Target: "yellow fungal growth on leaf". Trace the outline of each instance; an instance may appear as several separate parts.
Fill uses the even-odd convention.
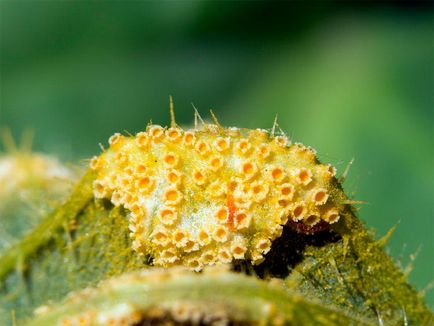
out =
[[[161,266],[184,265],[198,271],[207,265],[228,263],[235,259],[248,259],[254,264],[261,264],[275,239],[281,236],[283,226],[287,224],[300,232],[313,233],[339,221],[343,207],[333,184],[336,171],[333,166],[320,164],[313,149],[300,144],[293,144],[283,135],[274,136],[274,131],[224,128],[219,125],[206,125],[201,129],[183,130],[175,125],[168,129],[157,125],[149,125],[146,131],[130,137],[116,134],[109,138],[110,148],[100,156],[92,159],[90,165],[97,175],[94,185],[95,198],[107,198],[116,206],[123,206],[128,212],[133,249],[140,254],[151,256],[154,264]]]
[[[46,187],[47,183],[53,188],[53,192],[65,193],[69,188],[68,184],[74,177],[74,173],[69,169],[63,165],[56,159],[45,155],[33,153],[18,153],[14,155],[0,155],[0,202],[7,195],[34,184],[40,184],[41,187]]]

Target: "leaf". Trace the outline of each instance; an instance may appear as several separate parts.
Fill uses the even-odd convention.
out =
[[[206,269],[204,273],[194,273],[183,268],[162,269],[154,269],[142,272],[129,273],[121,277],[105,281],[96,288],[72,294],[62,305],[51,308],[41,308],[42,315],[26,325],[31,326],[81,323],[85,325],[93,324],[98,325],[145,322],[156,323],[171,319],[179,323],[196,320],[205,324],[208,319],[216,323],[251,324],[284,324],[290,321],[295,324],[338,325],[368,325],[374,322],[354,313],[324,304],[317,300],[309,299],[284,287],[281,281],[269,282],[213,267]]]
[[[284,156],[285,164],[312,164],[329,174],[323,195],[328,193],[339,210],[340,219],[317,229],[318,221],[314,224],[299,223],[293,220],[285,224],[280,236],[276,236],[263,262],[257,266],[238,258],[232,264],[233,270],[253,275],[248,282],[259,282],[258,287],[266,287],[270,278],[281,278],[289,297],[281,298],[283,307],[277,308],[285,315],[284,320],[296,323],[301,317],[288,311],[306,310],[308,315],[313,313],[314,322],[347,324],[349,316],[357,316],[353,323],[377,320],[381,323],[429,324],[433,319],[433,315],[407,281],[405,276],[383,250],[383,242],[376,243],[357,218],[351,206],[342,203],[346,198],[338,181],[331,176],[330,168],[317,162],[314,151],[299,144],[292,145],[289,149],[276,141],[285,138],[273,136],[272,141],[277,150],[286,155],[294,155],[294,159]],[[45,218],[35,229],[0,257],[0,321],[7,323],[14,314],[19,321],[25,320],[37,307],[61,300],[70,292],[94,286],[100,281],[130,271],[149,268],[152,264],[152,246],[136,252],[130,235],[129,213],[123,206],[115,207],[104,195],[95,201],[94,193],[100,194],[98,186],[101,175],[89,170],[78,184],[68,200]],[[219,280],[201,283],[201,278],[193,282],[200,293],[212,293],[222,291],[226,299],[237,304],[243,302],[252,311],[257,309],[249,302],[255,299],[262,300],[262,292],[244,292],[244,278],[234,277],[234,283],[240,282],[240,293],[224,292],[230,290],[217,286]],[[161,298],[150,290],[146,293],[131,293],[131,298],[127,297],[129,292],[115,293],[128,302],[136,295],[158,303]],[[186,292],[182,287],[165,285],[173,298]],[[310,170],[296,168],[298,178],[311,182]],[[256,216],[256,227],[262,227],[261,232],[267,232],[266,226],[269,213],[266,209],[260,226]],[[117,304],[111,298],[96,294],[95,303],[108,299],[107,305]],[[206,125],[203,133],[212,140],[215,136],[213,127]],[[119,146],[120,135],[116,135],[110,139],[114,145]],[[128,149],[134,148],[134,140],[124,140]],[[104,160],[92,160],[90,166],[104,164]],[[283,168],[273,168],[277,176],[283,175]],[[337,314],[325,313],[332,308],[342,312]],[[149,169],[159,161],[155,158],[145,169]],[[265,291],[268,300],[274,302],[274,296]],[[171,163],[173,153],[163,154]],[[105,157],[110,160],[114,152],[105,152]],[[253,163],[248,163],[246,173],[253,169]],[[267,136],[264,131],[253,131],[260,134],[262,138]],[[159,127],[157,136],[161,138],[163,128]],[[79,309],[67,304],[64,309]],[[317,314],[312,305],[319,306]],[[103,165],[105,170],[111,165]],[[265,280],[255,281],[255,277]],[[299,302],[306,302],[305,307]]]

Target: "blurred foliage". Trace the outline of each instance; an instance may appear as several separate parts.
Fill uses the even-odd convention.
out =
[[[410,279],[421,289],[434,278],[433,210],[432,78],[433,66],[432,4],[406,5],[347,5],[319,2],[307,6],[301,2],[276,3],[256,2],[219,3],[205,2],[106,2],[22,2],[0,1],[0,126],[9,126],[16,135],[31,127],[36,133],[35,149],[51,153],[69,161],[78,161],[99,152],[98,142],[104,142],[111,133],[125,129],[131,132],[141,131],[149,120],[163,124],[168,123],[168,94],[174,95],[178,122],[189,125],[192,120],[192,101],[205,116],[211,107],[225,125],[271,128],[275,113],[279,115],[280,126],[296,140],[315,147],[324,161],[336,164],[341,172],[352,157],[356,159],[346,183],[347,193],[354,193],[356,199],[368,201],[358,215],[382,235],[400,220],[390,244],[392,254],[405,266],[409,261],[409,256],[422,246]],[[427,303],[434,304],[434,295],[432,291],[427,296]]]
[[[21,150],[12,152],[6,155],[0,155],[0,255],[4,253],[7,249],[20,240],[37,226],[46,215],[65,200],[70,194],[71,190],[71,185],[75,183],[77,178],[76,173],[59,163],[58,160],[49,156],[34,154]]]

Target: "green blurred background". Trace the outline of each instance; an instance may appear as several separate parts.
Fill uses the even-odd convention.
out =
[[[344,188],[355,199],[368,201],[360,210],[359,216],[381,236],[399,222],[397,229],[390,242],[389,250],[399,263],[405,266],[410,262],[410,255],[422,246],[409,280],[421,290],[434,278],[433,207],[433,52],[432,7],[430,3],[364,4],[313,2],[308,5],[304,2],[105,2],[4,1],[0,2],[0,126],[9,126],[16,138],[27,128],[35,131],[34,150],[51,153],[69,162],[79,162],[99,152],[98,142],[104,142],[113,132],[125,130],[133,132],[143,129],[149,120],[161,124],[169,123],[168,96],[173,94],[178,122],[187,125],[192,123],[192,102],[206,117],[211,107],[225,125],[270,128],[277,113],[280,125],[295,140],[317,148],[322,160],[336,165],[341,173],[351,159],[356,158]],[[434,291],[430,291],[426,298],[432,308],[434,302]]]

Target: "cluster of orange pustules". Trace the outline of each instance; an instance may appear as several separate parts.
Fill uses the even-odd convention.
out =
[[[185,265],[194,270],[201,270],[203,266],[230,262],[234,259],[248,259],[254,264],[262,263],[274,240],[281,236],[283,226],[290,220],[296,223],[302,223],[306,230],[313,229],[319,223],[333,224],[339,220],[342,207],[334,199],[334,194],[330,185],[335,175],[335,167],[318,163],[315,151],[300,144],[290,144],[286,136],[275,136],[262,129],[249,130],[208,125],[200,130],[183,130],[177,127],[167,129],[157,125],[149,125],[146,131],[131,137],[115,134],[109,140],[110,148],[101,155],[92,159],[90,165],[97,175],[94,184],[94,197],[110,199],[114,206],[122,206],[128,210],[133,248],[139,253],[153,257],[154,264],[166,267],[174,265]]]

